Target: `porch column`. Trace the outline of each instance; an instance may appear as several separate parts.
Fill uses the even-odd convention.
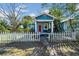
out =
[[[52,20],[51,27],[51,32],[53,32],[53,27],[54,25]]]
[[[35,20],[35,32],[39,32],[37,30],[37,22]]]

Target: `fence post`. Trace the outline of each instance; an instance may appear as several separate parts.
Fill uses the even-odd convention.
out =
[[[51,32],[50,34],[49,32],[49,36],[48,41],[50,41]]]
[[[35,32],[33,38],[34,36],[34,40],[36,40],[37,36],[37,32]]]
[[[76,39],[76,32],[71,32],[73,33],[72,36],[75,41]]]
[[[1,31],[1,38],[0,43],[2,43],[2,35],[3,35]]]
[[[38,35],[39,37],[39,42],[40,40],[40,31]]]

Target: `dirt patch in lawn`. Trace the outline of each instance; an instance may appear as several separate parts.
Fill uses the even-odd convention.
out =
[[[12,48],[7,48],[9,49],[4,49],[6,50],[1,53],[0,54],[0,55],[5,56],[28,56],[32,54],[34,49],[35,48],[30,48],[23,50],[24,49]]]

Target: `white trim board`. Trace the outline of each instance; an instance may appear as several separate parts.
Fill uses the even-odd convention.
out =
[[[46,21],[50,22],[54,20],[52,20],[36,20],[36,22],[48,22]]]

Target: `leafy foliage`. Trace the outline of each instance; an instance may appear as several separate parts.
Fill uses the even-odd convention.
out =
[[[77,12],[76,9],[76,4],[74,3],[75,4],[72,3],[70,4],[65,5],[67,6],[67,12],[68,10],[71,15],[70,16],[76,12]],[[71,31],[74,31],[75,29],[75,27],[77,23],[77,18],[75,16],[74,19],[70,19],[69,23],[70,21],[70,25]]]
[[[23,25],[23,30],[26,32],[30,31],[30,29],[28,25],[32,24],[32,17],[28,16],[24,16],[21,22],[21,25]]]
[[[54,21],[54,32],[57,32],[61,30],[60,22],[62,17],[63,17],[63,11],[61,9],[57,8],[51,8],[50,10],[50,14],[56,17],[56,19]]]
[[[70,12],[72,15],[75,11],[76,13],[76,4],[74,3],[70,3],[72,4],[66,4],[66,10]]]
[[[24,29],[24,32],[30,32],[30,27],[29,29],[28,27]]]
[[[59,19],[63,16],[63,11],[61,9],[57,8],[51,8],[50,10],[50,14],[54,16]]]
[[[5,21],[4,20],[0,20],[0,32],[9,32],[9,27]]]

